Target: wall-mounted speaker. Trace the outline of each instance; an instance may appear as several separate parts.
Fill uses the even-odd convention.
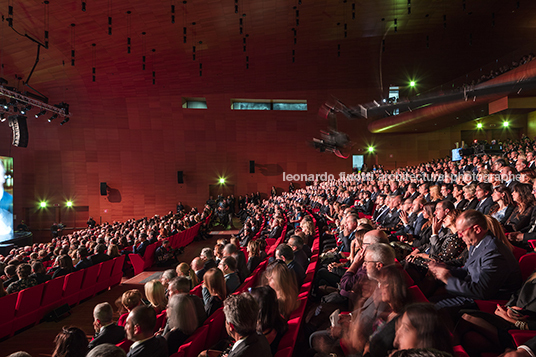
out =
[[[249,165],[249,169],[250,173],[255,173],[255,161],[251,160]]]
[[[183,171],[177,171],[177,181],[179,184],[183,184],[184,183],[183,176]]]
[[[107,183],[105,182],[101,182],[100,185],[100,193],[102,196],[106,196],[107,194]]]
[[[13,140],[12,141],[12,145],[18,147],[27,147],[28,143],[28,133],[26,120],[26,116],[20,115],[13,115],[8,117],[9,121],[9,126],[11,127]]]

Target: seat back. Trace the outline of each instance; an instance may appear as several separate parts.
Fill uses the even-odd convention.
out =
[[[12,335],[13,331],[13,323],[15,315],[16,309],[16,305],[18,298],[18,293],[13,293],[0,298],[0,338],[7,336]]]
[[[208,334],[209,326],[207,325],[203,325],[198,328],[195,332],[186,342],[187,348],[185,348],[185,357],[197,357],[201,351],[202,352],[205,345]],[[184,345],[179,348],[180,353]]]
[[[43,295],[41,302],[41,318],[56,307],[63,304],[63,297],[62,299],[65,276],[60,277],[56,278],[49,281],[44,284],[44,288]]]
[[[167,320],[167,310],[163,310],[160,314],[157,315],[155,327],[154,332],[156,332],[162,328],[163,328]]]
[[[129,258],[134,270],[134,274],[137,275],[143,272],[145,263],[144,259],[139,255],[135,253],[131,253],[130,255],[129,253]]]
[[[100,264],[98,264],[84,269],[84,277],[83,281],[81,285],[81,289],[80,293],[79,300],[83,300],[89,297],[92,297],[95,293],[96,284],[100,268]]]
[[[227,336],[225,325],[225,316],[223,312],[223,307],[217,310],[205,321],[205,325],[208,325],[209,327],[207,338],[205,344],[204,349],[210,349],[223,338]]]
[[[66,303],[70,305],[76,305],[79,301],[79,293],[84,275],[84,271],[80,270],[66,275],[65,278],[63,288],[63,297]]]
[[[127,255],[122,255],[120,256],[115,258],[110,280],[110,286],[114,286],[119,284],[121,281],[123,274],[123,268],[126,256]]]
[[[109,260],[101,263],[100,266],[99,272],[98,274],[96,291],[99,292],[108,288],[110,284],[111,274],[114,266],[115,260],[111,259]]]
[[[156,249],[162,244],[159,242],[151,244],[146,248],[146,250],[143,258],[144,260],[144,266],[143,270],[145,270],[149,268],[153,265],[154,261],[154,256]]]
[[[412,302],[417,303],[425,302],[429,302],[418,286],[414,285],[415,286],[410,286],[408,289],[409,296]]]
[[[14,326],[14,331],[16,331],[27,326],[36,324],[40,319],[39,313],[40,315],[39,307],[43,296],[44,284],[38,284],[38,285],[25,289],[19,292],[16,308]]]
[[[522,256],[519,260],[519,264],[522,276],[523,281],[526,281],[531,274],[536,270],[536,253],[529,253],[531,254],[526,254]]]

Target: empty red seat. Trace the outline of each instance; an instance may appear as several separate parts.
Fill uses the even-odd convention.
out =
[[[51,280],[45,283],[40,309],[40,318],[41,320],[44,316],[57,307],[61,306],[64,302],[63,296],[63,288],[64,284],[65,276],[62,276]]]
[[[154,332],[156,332],[162,328],[164,328],[165,323],[166,325],[167,317],[167,310],[163,310],[160,314],[157,315],[155,327]]]
[[[32,326],[39,322],[40,318],[39,314],[40,312],[39,308],[43,294],[44,284],[41,284],[25,289],[19,292],[16,307],[13,331],[17,331],[27,326]]]
[[[84,269],[84,278],[81,287],[79,295],[79,301],[81,301],[91,297],[95,295],[96,284],[100,268],[99,264]]]
[[[108,289],[110,286],[111,275],[115,261],[113,259],[100,263],[100,267],[95,287],[95,292],[97,293]]]
[[[526,281],[531,274],[536,270],[536,253],[529,253],[531,254],[526,254],[522,256],[519,260],[519,264],[522,276],[523,281]]]
[[[120,284],[123,276],[123,267],[126,256],[125,255],[121,255],[121,256],[115,258],[110,280],[110,287],[112,287]]]
[[[80,289],[84,275],[84,271],[80,270],[66,275],[63,288],[63,298],[65,302],[71,306],[77,305],[79,301],[79,295]]]

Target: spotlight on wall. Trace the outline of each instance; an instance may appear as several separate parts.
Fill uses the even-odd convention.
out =
[[[35,118],[38,118],[43,115],[46,114],[46,110],[41,110],[41,111],[36,114],[35,113]]]
[[[58,115],[56,114],[52,115],[48,120],[48,122],[50,122],[58,117]]]
[[[24,115],[25,114],[32,109],[32,106],[31,105],[27,105],[26,107],[21,108],[20,112]]]
[[[65,118],[60,124],[60,125],[64,125],[65,123],[69,122],[70,118],[69,120],[69,117],[65,117]]]

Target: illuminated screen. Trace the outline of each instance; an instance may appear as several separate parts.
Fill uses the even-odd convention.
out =
[[[462,148],[458,148],[456,149],[452,149],[452,161],[460,161],[462,158],[460,151],[462,150]]]
[[[0,243],[9,240],[13,239],[13,158],[0,156]]]

